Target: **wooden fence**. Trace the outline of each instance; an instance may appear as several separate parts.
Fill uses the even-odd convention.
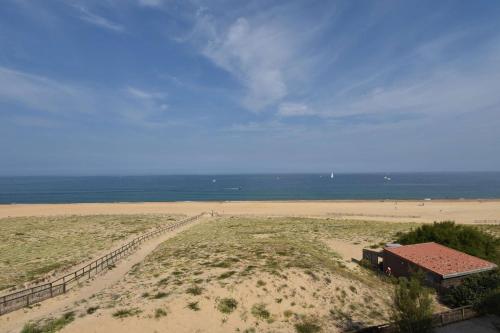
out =
[[[432,324],[434,328],[445,326],[449,324],[473,318],[478,316],[478,313],[470,306],[466,306],[458,308],[436,314],[433,315],[433,319]],[[398,332],[396,324],[391,323],[389,324],[379,325],[377,326],[369,327],[356,331],[362,333],[394,333]]]
[[[73,272],[63,276],[51,282],[22,290],[6,295],[0,297],[0,315],[37,303],[64,293],[75,283],[86,278],[89,278],[109,267],[119,259],[132,252],[143,242],[161,233],[173,230],[196,220],[206,213],[203,213],[163,227],[158,228],[148,233],[142,235],[136,238],[119,248],[95,260],[83,267]]]

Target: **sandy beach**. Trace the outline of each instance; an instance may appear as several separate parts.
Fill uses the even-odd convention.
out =
[[[374,201],[243,201],[221,202],[159,202],[137,203],[92,203],[70,204],[22,204],[0,205],[0,217],[78,215],[119,214],[179,214],[194,215],[204,211],[228,215],[283,216],[344,218],[366,220],[430,223],[436,221],[452,220],[458,223],[468,223],[495,224],[500,222],[500,200],[444,200],[422,201]]]

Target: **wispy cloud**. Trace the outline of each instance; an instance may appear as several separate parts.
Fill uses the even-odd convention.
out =
[[[500,42],[494,40],[489,47],[482,50],[481,61],[472,61],[468,60],[443,63],[439,60],[440,66],[429,70],[413,75],[400,76],[394,79],[389,83],[379,79],[375,79],[359,86],[354,85],[352,91],[347,94],[334,94],[328,98],[324,98],[316,106],[321,116],[330,117],[361,115],[385,115],[391,117],[398,115],[416,113],[431,117],[446,114],[450,115],[468,112],[477,112],[487,110],[493,107],[500,107],[500,96],[497,88],[500,84]],[[439,54],[443,52],[443,47],[433,42],[433,49],[438,49]],[[436,59],[437,55],[433,52],[432,57],[428,48],[425,56]],[[415,52],[419,54],[423,48],[417,47]],[[449,38],[442,38],[448,43]]]
[[[212,61],[215,65],[227,71],[242,84],[245,89],[242,104],[247,108],[254,111],[261,111],[267,107],[275,105],[289,94],[294,75],[303,69],[303,63],[302,45],[304,32],[294,26],[275,17],[240,17],[233,20],[228,24],[218,21],[201,9],[197,15],[194,29],[190,38],[196,41],[202,54]]]
[[[74,114],[80,114],[90,116],[99,115],[99,119],[115,119],[135,126],[152,127],[164,126],[169,123],[164,114],[168,109],[165,95],[160,93],[152,93],[142,89],[128,87],[124,89],[101,89],[72,82],[64,82],[50,78],[25,72],[0,67],[0,104],[9,105],[12,109],[39,111],[37,116],[26,116],[18,112],[17,119],[19,119],[18,123],[44,126],[57,120],[63,120],[74,119]],[[43,115],[50,115],[50,122],[41,121]]]
[[[160,7],[164,5],[165,1],[163,0],[138,0],[138,4],[145,7]]]
[[[4,67],[0,67],[0,102],[7,102],[23,106],[35,110],[54,113],[61,113],[73,111],[83,112],[92,110],[92,103],[87,96],[83,89],[45,77],[11,69]],[[72,104],[72,101],[79,101],[68,108]]]
[[[129,95],[137,99],[141,100],[145,103],[148,103],[153,109],[157,108],[165,111],[169,108],[166,102],[166,96],[164,93],[156,92],[150,92],[143,89],[132,87],[127,87],[127,91]]]
[[[279,115],[287,117],[302,116],[308,116],[314,115],[318,114],[307,105],[302,103],[281,103],[279,106],[278,113]]]
[[[282,66],[286,63],[289,53],[289,48],[285,34],[276,27],[268,26],[253,26],[246,18],[238,18],[226,31],[210,40],[202,52],[216,64],[234,75],[243,83],[247,90],[243,102],[246,107],[257,111],[283,98],[288,93]]]
[[[141,89],[134,87],[128,87],[127,90],[129,94],[137,98],[148,100],[149,100],[165,99],[166,98],[165,94],[156,92],[150,92],[143,89]]]
[[[109,30],[116,32],[124,32],[125,28],[121,25],[110,20],[102,16],[96,14],[92,12],[86,8],[82,6],[74,6],[79,10],[80,14],[80,19],[90,24]]]

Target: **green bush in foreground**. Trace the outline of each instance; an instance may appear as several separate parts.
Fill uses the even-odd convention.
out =
[[[493,270],[495,271],[486,272],[470,276],[464,279],[461,285],[450,288],[443,296],[443,302],[451,307],[458,307],[468,305],[473,305],[478,310],[482,312],[500,314],[500,270]]]
[[[493,314],[500,315],[500,289],[497,289],[497,290],[491,293],[485,297],[479,305],[479,309],[481,312]]]
[[[60,330],[65,326],[74,320],[75,316],[73,312],[69,312],[58,318],[53,320],[53,318],[36,323],[27,323],[20,332],[22,333],[52,333],[56,332]]]
[[[429,290],[422,286],[418,278],[414,277],[409,280],[405,278],[400,278],[397,286],[396,286],[393,298],[393,308],[392,319],[398,326],[399,332],[412,333],[424,333],[432,331],[432,313],[433,315],[432,299]]]
[[[416,229],[404,234],[399,234],[397,241],[402,244],[413,244],[427,242],[435,242],[466,253],[488,260],[499,263],[500,259],[499,254],[500,244],[500,240],[491,235],[471,226],[461,225],[456,225],[454,222],[449,221],[445,222],[435,223],[431,225],[423,225]]]

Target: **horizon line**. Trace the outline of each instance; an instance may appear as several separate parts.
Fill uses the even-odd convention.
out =
[[[332,172],[336,175],[350,175],[389,174],[422,174],[469,173],[500,173],[500,170],[440,170],[438,171],[378,171],[368,172],[364,171],[344,172],[327,171],[301,172],[275,172],[256,172],[252,173],[246,172],[231,172],[223,173],[219,172],[211,173],[110,173],[82,174],[84,173],[52,174],[0,174],[0,178],[31,177],[115,177],[145,177],[178,176],[205,176],[209,177],[220,176],[243,176],[266,175],[278,176],[295,175],[330,175]]]

